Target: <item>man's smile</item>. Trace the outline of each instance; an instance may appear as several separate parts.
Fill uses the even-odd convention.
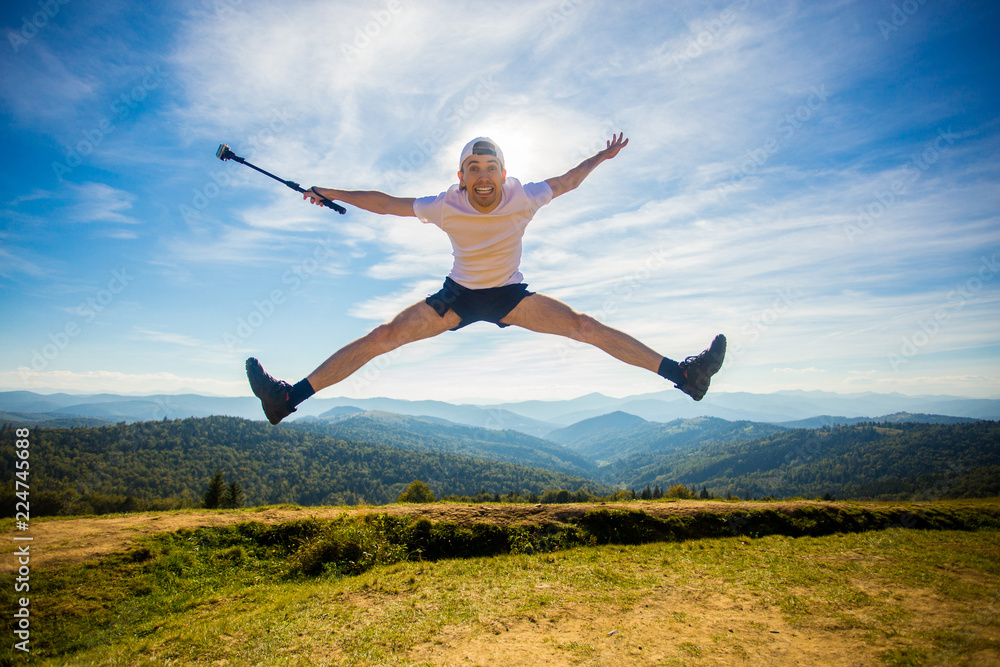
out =
[[[500,203],[506,176],[502,163],[495,155],[473,154],[466,158],[458,175],[461,188],[467,191],[470,202],[475,209],[482,213],[490,213]]]

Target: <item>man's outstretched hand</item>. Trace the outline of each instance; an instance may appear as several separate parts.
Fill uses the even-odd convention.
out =
[[[616,156],[624,146],[628,145],[628,139],[623,138],[623,133],[619,133],[617,136],[613,135],[611,140],[606,141],[608,146],[561,176],[545,180],[553,191],[553,197],[557,197],[578,187],[587,176],[601,163]]]
[[[607,140],[607,148],[602,151],[598,154],[604,159],[610,159],[616,156],[623,147],[627,145],[629,140],[627,138],[623,140],[623,132],[615,136],[613,135],[611,140]]]
[[[303,193],[303,199],[309,199],[310,203],[321,206],[325,206],[323,202],[326,198],[319,194],[315,186]]]

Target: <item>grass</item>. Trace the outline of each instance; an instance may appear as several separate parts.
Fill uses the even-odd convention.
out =
[[[390,665],[459,664],[469,655],[475,664],[736,664],[773,661],[835,663],[845,650],[856,662],[864,657],[890,665],[985,664],[1000,657],[1000,532],[902,529],[796,537],[784,535],[718,537],[637,544],[573,546],[548,533],[532,543],[530,531],[509,533],[503,555],[475,556],[476,545],[501,544],[500,534],[482,528],[377,519],[325,524],[310,520],[267,526],[257,523],[158,534],[113,557],[38,573],[32,577],[33,663],[53,665],[128,665],[225,663],[231,665]],[[621,515],[625,537],[646,535],[651,524],[643,517]],[[467,558],[445,559],[444,539]],[[430,561],[414,557],[414,545],[438,558]],[[586,545],[594,534],[580,530],[572,539]],[[16,658],[8,644],[0,651],[0,663]],[[608,529],[610,518],[601,514],[596,525]]]

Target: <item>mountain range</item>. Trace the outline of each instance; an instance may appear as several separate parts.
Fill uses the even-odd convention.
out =
[[[309,401],[295,417],[274,428],[261,419],[257,399],[192,396],[41,395],[28,392],[0,392],[0,421],[31,425],[53,435],[41,438],[55,447],[51,456],[69,455],[62,450],[90,440],[91,476],[65,488],[63,503],[87,505],[72,489],[95,487],[93,479],[115,480],[112,468],[128,468],[136,484],[130,489],[100,486],[101,497],[131,494],[154,499],[157,485],[141,481],[153,471],[165,478],[180,445],[189,469],[175,496],[192,500],[199,475],[210,475],[217,466],[244,476],[257,469],[268,470],[286,441],[323,457],[323,470],[303,467],[277,479],[251,473],[245,485],[270,502],[348,502],[391,499],[409,479],[426,479],[438,494],[467,494],[469,488],[494,493],[538,493],[552,483],[608,489],[707,487],[709,493],[752,497],[833,496],[862,498],[969,497],[1000,493],[1000,429],[998,401],[952,397],[854,396],[793,392],[761,396],[724,393],[701,405],[686,401],[706,414],[661,420],[677,408],[674,401],[656,394],[620,400],[594,394],[570,401],[531,402],[485,406],[388,399],[321,399]],[[61,484],[70,484],[79,471],[71,464],[59,467]],[[284,495],[269,492],[275,482],[292,489],[301,474],[310,480]],[[763,415],[752,408],[769,402],[773,407]],[[939,414],[905,411],[898,408],[942,410]],[[367,462],[359,469],[349,462],[359,456]],[[757,419],[731,418],[732,414],[753,414]],[[897,411],[870,415],[873,407]],[[152,457],[141,464],[134,456]]]
[[[411,416],[443,419],[453,423],[496,430],[514,430],[538,437],[546,437],[551,433],[584,420],[618,412],[658,423],[701,417],[805,427],[840,424],[899,413],[993,420],[1000,419],[1000,399],[981,399],[943,395],[914,396],[872,393],[842,394],[814,391],[786,391],[764,394],[714,392],[697,404],[675,390],[620,398],[595,393],[568,400],[532,401],[486,405],[457,404],[430,400],[413,401],[385,398],[314,398],[299,406],[298,412],[289,418],[290,422],[319,418],[332,410],[379,411]],[[52,425],[84,425],[214,416],[232,416],[255,420],[264,419],[258,401],[252,397],[214,397],[191,394],[150,396],[44,394],[25,391],[0,392],[0,419]]]

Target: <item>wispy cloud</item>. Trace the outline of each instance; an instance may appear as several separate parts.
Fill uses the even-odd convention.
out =
[[[804,374],[823,373],[827,372],[823,369],[812,367],[807,368],[776,368],[772,369],[772,373],[789,374]]]
[[[136,197],[132,194],[112,187],[104,183],[94,182],[89,182],[78,185],[68,185],[74,196],[74,202],[68,211],[66,217],[67,222],[80,223],[138,224],[139,220],[124,213],[132,209]]]
[[[197,392],[212,395],[232,396],[249,394],[242,379],[237,381],[203,377],[185,377],[166,372],[133,374],[109,371],[49,371],[39,372],[24,367],[15,371],[0,371],[0,386],[22,388],[27,390],[40,389],[76,392],[83,388],[89,393],[103,393],[148,395],[159,393]]]
[[[184,334],[163,332],[145,329],[138,327],[133,327],[132,332],[132,336],[136,339],[150,342],[196,348],[203,348],[207,346],[206,342]]]
[[[435,195],[454,182],[458,150],[472,135],[490,135],[504,147],[510,175],[526,182],[559,175],[602,148],[611,132],[624,131],[631,143],[616,159],[597,168],[579,188],[542,209],[526,231],[522,269],[531,286],[631,333],[667,355],[695,354],[719,331],[730,336],[731,356],[718,386],[755,391],[793,387],[914,391],[923,379],[982,394],[998,394],[975,379],[995,366],[998,271],[980,268],[1000,251],[1000,169],[994,59],[985,58],[983,29],[999,12],[990,3],[928,3],[888,38],[878,28],[888,8],[859,2],[679,3],[633,2],[612,8],[592,1],[516,1],[486,26],[479,6],[433,0],[372,5],[298,0],[288,3],[197,3],[146,9],[142,23],[120,2],[91,13],[67,4],[47,31],[18,54],[0,54],[0,103],[10,116],[17,161],[5,182],[0,276],[17,286],[4,300],[28,311],[42,307],[19,294],[56,295],[67,283],[103,287],[111,270],[127,265],[136,276],[129,315],[110,306],[102,317],[119,317],[107,344],[141,351],[126,375],[151,376],[150,367],[176,370],[179,358],[227,373],[195,349],[209,350],[277,289],[285,301],[243,342],[296,368],[313,368],[325,355],[438,288],[453,259],[446,235],[417,221],[350,210],[344,217],[308,205],[282,185],[211,154],[223,140],[256,165],[305,185],[381,190],[397,196]],[[408,349],[362,391],[387,394],[463,392],[481,380],[479,394],[571,395],[592,389],[622,395],[662,385],[591,350],[523,332],[477,326]],[[155,90],[57,185],[51,170],[152,67],[162,67]],[[82,340],[59,359],[79,370],[100,357]],[[287,334],[307,321],[322,323],[322,346],[308,330],[288,349]],[[45,339],[22,323],[10,323],[26,340]],[[894,369],[889,360],[908,345],[916,350]],[[443,375],[428,386],[426,359]]]
[[[97,79],[88,75],[75,74],[66,61],[65,55],[50,48],[43,40],[35,39],[27,47],[27,52],[18,54],[5,47],[0,53],[0,101],[20,126],[35,129],[51,129],[71,116],[78,105],[92,100],[99,85]],[[47,85],[37,85],[43,80]]]
[[[12,251],[0,246],[0,273],[3,277],[10,278],[22,274],[38,278],[45,276],[47,273],[45,269],[29,259],[25,257],[23,252],[16,250]]]
[[[27,202],[31,202],[43,200],[50,200],[55,198],[55,194],[49,191],[36,188],[28,193],[16,197],[10,202],[9,206],[16,207]]]

